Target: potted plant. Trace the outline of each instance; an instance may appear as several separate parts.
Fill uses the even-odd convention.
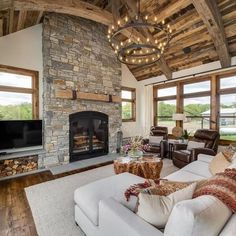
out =
[[[183,132],[182,136],[180,138],[182,142],[183,143],[187,143],[191,132],[188,132],[186,128]]]

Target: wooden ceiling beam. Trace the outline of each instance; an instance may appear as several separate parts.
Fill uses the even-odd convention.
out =
[[[53,12],[72,15],[82,17],[86,19],[92,20],[103,24],[108,25],[112,24],[112,15],[111,13],[96,6],[80,0],[69,0],[71,1],[59,0],[56,1],[52,0],[13,0],[14,9],[19,10],[41,11],[49,12]]]
[[[41,20],[44,13],[44,11],[40,11],[37,18],[36,23],[37,24],[39,24]]]
[[[208,30],[210,36],[213,42],[220,60],[222,68],[223,67],[227,67],[231,65],[231,59],[228,48],[228,43],[226,38],[223,24],[221,15],[217,5],[217,2],[214,0],[191,0],[194,5],[196,10],[206,26]]]
[[[172,72],[170,68],[167,63],[163,57],[162,56],[158,62],[156,62],[160,68],[160,69],[166,77],[167,79],[171,79],[172,77]],[[127,1],[123,0],[122,1],[125,5],[125,2],[130,9],[131,9],[132,13],[132,17],[134,17],[137,12],[137,5],[135,0],[131,0]],[[150,32],[146,30],[142,32],[142,36],[144,36],[144,41],[148,37],[152,43],[155,43],[155,39],[154,38]]]
[[[0,37],[4,36],[3,35],[3,18],[1,18],[0,21]]]
[[[12,9],[14,8],[10,9],[9,16],[9,34],[13,33],[14,21],[14,9]]]
[[[27,11],[23,10],[19,12],[19,14],[17,26],[17,31],[19,31],[25,28],[24,27],[24,26],[27,14]]]
[[[0,3],[0,11],[5,10],[7,10],[12,7],[12,0],[1,0]]]

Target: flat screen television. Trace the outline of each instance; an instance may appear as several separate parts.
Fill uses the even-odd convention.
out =
[[[23,151],[42,148],[42,120],[11,120],[7,121],[3,120],[5,121],[0,121],[0,153],[11,153],[19,151]]]

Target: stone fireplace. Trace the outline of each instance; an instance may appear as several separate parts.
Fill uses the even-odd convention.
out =
[[[117,145],[117,132],[120,130],[122,121],[121,116],[121,104],[120,100],[121,86],[121,66],[109,45],[106,37],[107,27],[101,24],[88,20],[82,18],[52,13],[45,15],[43,26],[43,61],[44,65],[43,98],[44,139],[46,154],[43,161],[45,166],[54,165],[61,163],[68,163],[70,158],[70,119],[75,113],[87,111],[98,112],[105,114],[108,118],[108,128],[107,147],[104,153],[108,152],[111,153],[116,151]],[[99,142],[100,140],[95,138],[93,142]],[[92,142],[90,137],[89,149]]]

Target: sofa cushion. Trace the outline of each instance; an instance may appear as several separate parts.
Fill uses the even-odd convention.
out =
[[[193,173],[194,174],[201,176],[205,178],[208,178],[212,176],[212,175],[209,170],[209,164],[205,162],[197,161],[195,161],[182,168],[182,170]]]
[[[198,175],[181,169],[171,174],[166,177],[165,178],[169,180],[176,181],[180,181],[184,182],[189,181],[194,181],[201,180],[205,179],[205,177]]]
[[[225,148],[222,152],[226,159],[230,162],[232,162],[235,157],[236,151],[236,147],[235,147],[231,144]]]
[[[164,234],[166,236],[172,236],[176,235],[187,236],[205,236],[218,235],[233,212],[229,208],[215,197],[211,196],[202,196],[191,200],[187,200],[177,203],[174,208],[170,216],[165,229]]]
[[[187,199],[191,199],[196,186],[196,183],[190,184],[190,185],[186,187],[187,184],[179,183],[178,186],[175,182],[175,187],[179,186],[178,188],[179,190],[172,193],[167,196],[163,196],[151,194],[144,192],[139,193],[138,197],[139,201],[137,213],[138,217],[139,216],[147,222],[159,228],[163,228],[167,222],[170,214],[172,210],[176,203]]]
[[[236,214],[233,214],[229,219],[225,225],[219,236],[235,236],[236,234]]]
[[[159,143],[163,140],[163,136],[151,136],[150,134],[149,139],[149,144],[152,145],[156,145],[157,146],[161,144]]]
[[[214,156],[203,154],[199,154],[197,158],[198,161],[207,162],[205,163],[210,163],[212,159]]]
[[[132,196],[129,202],[127,202],[124,196],[124,192],[129,186],[137,183],[144,182],[143,178],[127,173],[121,173],[123,174],[116,175],[96,181],[81,187],[75,190],[74,195],[74,201],[89,219],[96,225],[98,225],[98,210],[99,201],[108,197],[112,197],[116,200],[124,205],[128,208],[133,211],[136,205],[137,199],[136,197]]]
[[[211,162],[209,164],[209,169],[213,176],[214,175],[217,173],[222,172],[229,166],[230,166],[231,162],[229,162],[223,154],[221,151],[220,153],[219,153],[214,157],[213,158]]]

